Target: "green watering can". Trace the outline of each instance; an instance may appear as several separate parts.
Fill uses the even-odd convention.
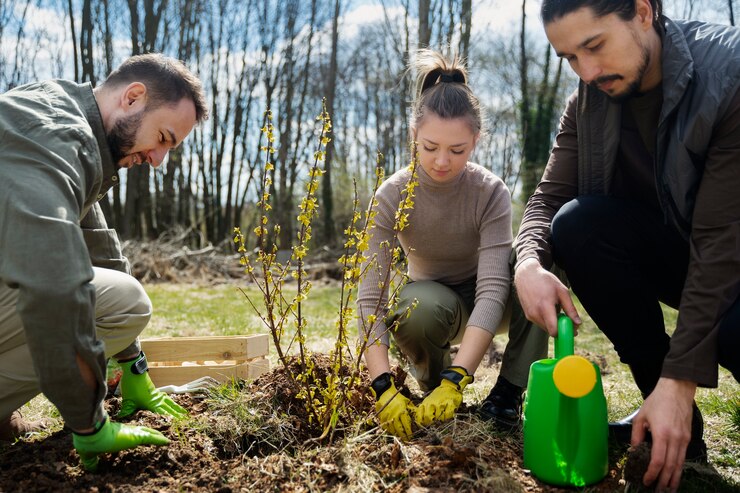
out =
[[[581,487],[595,483],[604,478],[608,471],[608,452],[607,448],[608,428],[607,408],[598,367],[583,357],[574,355],[574,333],[572,321],[562,313],[558,319],[558,335],[555,339],[555,358],[536,361],[530,367],[529,381],[523,415],[524,467],[540,480],[553,485]]]

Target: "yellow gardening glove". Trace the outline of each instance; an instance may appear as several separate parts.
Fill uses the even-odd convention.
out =
[[[416,412],[416,421],[419,426],[427,426],[436,421],[442,422],[451,419],[462,401],[462,391],[468,384],[473,382],[474,377],[468,373],[465,368],[458,366],[452,366],[441,372],[441,384],[428,395],[419,406]]]
[[[413,434],[411,414],[415,411],[415,407],[408,398],[398,392],[394,384],[393,379],[389,373],[385,373],[374,379],[371,385],[371,389],[376,399],[376,409],[380,425],[383,429],[405,441],[409,440]]]

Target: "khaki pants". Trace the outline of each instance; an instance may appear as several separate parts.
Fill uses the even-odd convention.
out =
[[[120,353],[124,356],[138,353],[139,349],[137,338],[149,321],[152,310],[151,303],[142,286],[135,278],[118,271],[94,267],[93,283],[96,293],[96,302],[95,309],[97,338],[103,341],[105,348],[105,356],[110,357]],[[3,284],[0,287],[0,419],[7,416],[40,393],[39,384],[26,340],[24,328],[15,308],[18,298],[18,290],[10,288]]]
[[[401,291],[397,308],[385,320],[389,327],[398,320],[398,326],[391,334],[402,353],[408,358],[411,365],[410,372],[417,380],[422,390],[427,391],[437,387],[440,382],[439,373],[451,364],[450,345],[459,343],[462,339],[467,322],[474,306],[475,292],[475,279],[459,285],[449,286],[433,281],[409,282]],[[503,320],[496,332],[504,332],[508,324],[509,340],[503,357],[501,375],[518,386],[526,387],[530,365],[535,361],[546,357],[548,338],[546,333],[526,320],[513,292]],[[407,318],[403,316],[416,299],[418,303]]]

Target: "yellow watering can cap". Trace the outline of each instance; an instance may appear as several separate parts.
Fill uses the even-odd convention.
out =
[[[572,355],[568,355],[558,360],[553,370],[553,378],[556,388],[563,394],[569,397],[575,398],[579,398],[584,396],[591,392],[595,385],[597,380],[596,370],[591,362],[582,356]]]

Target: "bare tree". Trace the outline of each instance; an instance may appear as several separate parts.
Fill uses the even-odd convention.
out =
[[[279,78],[281,99],[278,111],[273,113],[277,118],[277,127],[280,133],[276,159],[276,179],[273,183],[273,192],[275,196],[275,212],[276,222],[281,225],[279,244],[282,248],[288,248],[292,243],[294,235],[294,206],[292,193],[296,172],[297,162],[289,160],[289,152],[293,129],[295,124],[295,87],[298,79],[296,53],[297,20],[299,11],[299,2],[295,0],[286,0],[283,6],[285,18],[284,31],[285,37],[284,41],[285,45],[281,55],[282,61]]]
[[[332,185],[332,165],[334,156],[335,144],[335,138],[331,135],[331,139],[326,147],[325,172],[323,176],[322,198],[323,206],[323,239],[325,244],[333,244],[335,239],[333,192]],[[335,0],[334,5],[334,14],[332,22],[332,37],[329,72],[326,80],[327,84],[326,89],[326,104],[329,115],[333,118],[335,117],[335,101],[337,78],[337,68],[339,32],[339,21],[341,5],[340,0]]]
[[[73,55],[73,59],[74,73],[73,80],[79,81],[79,65],[77,47],[76,33],[73,7],[72,0],[68,0],[68,13],[70,25],[70,31],[72,39]]]
[[[31,5],[31,0],[27,0],[21,12],[21,18],[19,19],[15,42],[13,69],[7,84],[8,88],[16,87],[21,82],[23,73],[25,69],[24,64],[27,60],[23,52],[23,46],[21,41],[24,37],[25,20],[26,20],[29,8]]]
[[[731,26],[735,26],[734,14],[733,7],[733,0],[727,0],[728,4],[729,14],[729,21]]]
[[[101,0],[97,3],[96,16],[98,22],[91,22],[92,25],[98,25],[100,32],[102,48],[104,55],[104,59],[101,64],[104,66],[104,76],[112,72],[113,68],[113,36],[110,25],[110,7],[109,0]],[[113,200],[111,204],[108,196],[104,197],[100,202],[107,221],[109,225],[116,229],[120,228],[123,222],[123,207],[121,199],[121,190],[119,185],[111,189]],[[90,59],[91,81],[95,81],[94,68],[93,43],[91,38],[89,52],[89,57],[84,57]],[[83,13],[83,26],[85,23]],[[83,73],[88,69],[83,68]]]
[[[80,51],[82,70],[80,82],[90,81],[94,87],[96,84],[96,79],[94,65],[93,43],[94,39],[94,26],[92,18],[92,0],[83,0],[82,16],[80,34]]]
[[[252,68],[247,61],[248,52],[244,49],[242,61],[243,72],[252,74],[245,82],[248,92],[248,98],[240,100],[239,110],[243,115],[239,135],[240,158],[234,190],[234,198],[235,202],[232,221],[235,226],[241,224],[242,214],[244,210],[248,193],[253,182],[257,165],[257,159],[248,159],[248,145],[251,128],[250,121],[250,116],[255,105],[254,89],[261,77],[261,63]],[[259,150],[259,141],[254,148]]]
[[[238,194],[239,179],[241,172],[244,168],[244,156],[247,140],[247,134],[251,127],[248,124],[248,116],[252,105],[254,84],[256,78],[250,78],[250,72],[256,72],[248,63],[247,55],[248,41],[250,37],[250,25],[248,17],[246,23],[239,28],[243,33],[241,48],[242,55],[241,60],[241,71],[236,81],[237,86],[233,96],[234,115],[231,132],[233,137],[231,142],[229,158],[229,165],[225,205],[219,238],[226,237],[233,226],[241,224],[239,218],[234,215],[236,207],[236,198]],[[251,6],[251,1],[247,8],[247,11]]]
[[[123,237],[157,237],[158,231],[154,216],[154,206],[151,195],[150,186],[150,166],[136,166],[129,169],[127,173],[126,196],[123,224],[121,228]],[[144,13],[143,23],[140,14],[140,0],[127,0],[131,21],[130,32],[133,55],[150,52],[154,50],[163,13],[169,0],[142,0]],[[140,31],[145,35],[143,40],[139,37]]]
[[[186,183],[183,165],[184,145],[170,151],[168,161],[162,177],[161,193],[157,200],[157,224],[165,231],[171,229],[177,225],[188,228],[192,225],[192,219],[188,213],[192,198],[190,191],[190,184]],[[202,1],[179,0],[177,7],[178,15],[177,58],[183,60],[190,60],[196,41],[196,23],[203,13]],[[176,181],[179,186],[175,187]]]
[[[9,7],[9,0],[0,0],[0,49],[2,46],[4,30],[10,20],[10,16],[11,10]]]
[[[431,39],[431,35],[430,14],[431,12],[429,0],[418,0],[418,47],[421,48],[428,47]]]
[[[459,48],[459,52],[462,57],[466,59],[468,58],[470,49],[470,39],[472,27],[472,0],[462,0],[461,5],[461,28]]]
[[[520,71],[521,97],[520,110],[523,157],[520,172],[522,179],[522,197],[525,202],[533,192],[539,182],[549,154],[551,139],[551,129],[554,119],[554,104],[560,81],[562,70],[562,59],[559,59],[558,66],[554,78],[550,80],[551,49],[548,44],[545,48],[545,55],[541,81],[537,86],[536,94],[532,94],[530,89],[528,67],[528,56],[526,50],[526,16],[525,9],[527,0],[522,0],[522,19],[520,35]]]

